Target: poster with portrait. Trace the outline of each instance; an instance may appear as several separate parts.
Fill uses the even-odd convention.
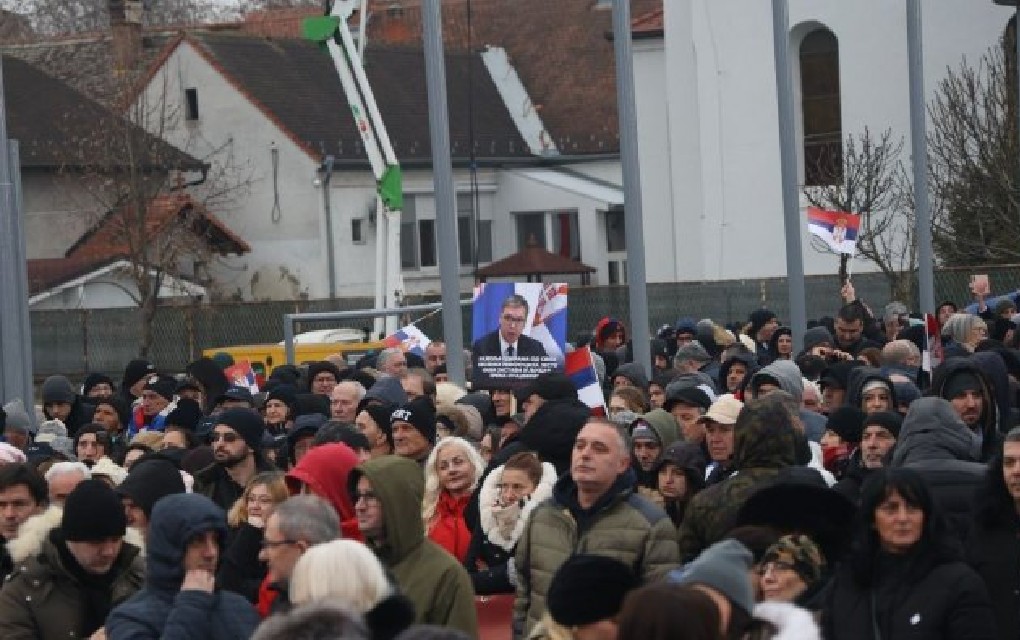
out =
[[[515,388],[523,386],[542,373],[563,367],[566,324],[568,285],[564,283],[483,283],[474,289],[472,332],[472,381],[474,389]]]

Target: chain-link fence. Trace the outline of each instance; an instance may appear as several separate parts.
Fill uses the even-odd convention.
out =
[[[149,358],[165,371],[181,371],[205,349],[222,346],[282,341],[282,316],[287,313],[369,309],[375,305],[372,297],[307,301],[209,304],[160,308],[155,319]],[[31,311],[34,366],[37,377],[60,373],[79,379],[86,372],[101,371],[118,377],[127,361],[137,356],[141,333],[140,312],[136,309]],[[789,318],[786,278],[769,278],[703,282],[655,283],[648,285],[649,321],[652,330],[685,316],[728,322],[746,319],[752,310],[766,305],[782,319]],[[627,286],[574,287],[570,292],[568,336],[591,330],[602,316],[611,315],[630,325]],[[952,300],[962,304],[970,300],[968,284],[971,273],[988,273],[994,292],[1003,293],[1020,289],[1020,265],[982,268],[942,269],[935,273],[935,301]],[[812,318],[835,314],[840,305],[838,277],[834,275],[806,278],[807,317]],[[889,300],[889,285],[881,273],[855,274],[853,281],[859,297],[878,313]],[[370,330],[371,319],[297,323],[295,333],[338,326]],[[408,318],[434,339],[442,337],[442,314],[430,313]],[[471,307],[460,309],[465,341],[470,342]],[[439,295],[406,297],[408,305],[440,301]],[[908,303],[916,309],[916,300]]]

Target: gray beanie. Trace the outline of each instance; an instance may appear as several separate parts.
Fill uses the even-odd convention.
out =
[[[55,375],[47,378],[43,383],[41,389],[41,396],[43,405],[58,402],[74,403],[76,396],[74,389],[67,377],[60,375]]]
[[[34,431],[34,426],[20,399],[15,399],[3,406],[3,410],[6,414],[6,419],[5,426],[8,428],[18,429],[30,433]]]
[[[749,572],[753,562],[753,556],[746,546],[735,540],[724,540],[711,546],[693,561],[685,566],[670,573],[668,577],[669,581],[681,585],[704,585],[710,587],[725,596],[731,603],[749,613],[753,611],[755,600]]]

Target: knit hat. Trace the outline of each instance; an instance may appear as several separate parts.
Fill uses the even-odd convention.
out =
[[[749,613],[754,609],[755,600],[749,574],[753,559],[751,552],[741,543],[735,540],[724,540],[711,546],[689,564],[670,573],[668,579],[672,582],[682,585],[705,585],[721,593],[734,605],[740,607],[745,613]]]
[[[903,421],[903,417],[898,413],[890,411],[882,411],[868,414],[865,418],[862,425],[862,431],[870,426],[879,426],[884,428],[890,432],[895,438],[898,438]]]
[[[330,398],[321,394],[305,393],[301,393],[296,395],[297,411],[294,417],[301,415],[315,414],[330,415]]]
[[[48,443],[53,453],[67,460],[72,461],[78,460],[75,454],[74,442],[70,437],[64,436],[56,436]]]
[[[763,326],[773,319],[777,317],[775,313],[766,308],[760,308],[753,311],[749,316],[750,328],[748,333],[752,338],[757,339],[757,334]]]
[[[219,404],[225,401],[237,401],[246,403],[250,406],[254,406],[254,399],[251,392],[248,388],[239,386],[231,386],[215,400],[216,404]]]
[[[306,414],[298,417],[294,422],[292,427],[287,436],[289,446],[293,448],[301,438],[310,436],[314,437],[322,427],[328,420],[326,416],[321,414]]]
[[[804,351],[809,351],[815,347],[825,344],[832,346],[834,343],[833,337],[826,327],[820,325],[807,330],[804,335],[803,339],[804,347]]]
[[[706,392],[697,386],[683,386],[670,384],[666,391],[664,403],[662,408],[667,411],[671,411],[676,404],[681,403],[696,407],[699,407],[707,411],[712,404],[712,400]]]
[[[45,421],[40,424],[38,432],[35,438],[35,442],[46,443],[51,443],[58,437],[67,437],[67,429],[62,421],[54,419]]]
[[[87,375],[82,384],[82,395],[87,396],[94,387],[100,384],[106,384],[110,386],[111,390],[116,388],[115,387],[113,380],[107,375],[100,373],[92,373]]]
[[[338,383],[341,379],[341,373],[337,366],[331,362],[327,361],[316,361],[318,362],[313,362],[308,365],[307,378],[310,388],[312,382],[318,374],[325,372],[331,373]]]
[[[168,401],[173,399],[175,390],[177,386],[177,382],[175,378],[171,376],[162,374],[154,374],[149,376],[142,391],[152,391]]]
[[[64,505],[60,527],[65,539],[73,542],[96,541],[123,537],[127,526],[124,508],[118,495],[102,480],[89,479],[79,483],[67,497]]]
[[[517,394],[519,399],[525,400],[532,395],[537,395],[545,400],[577,399],[577,390],[570,378],[559,372],[551,371],[539,375],[521,390]]]
[[[706,362],[711,360],[711,356],[706,350],[698,341],[694,340],[680,347],[675,355],[674,360],[678,362],[686,360],[692,360],[698,362]]]
[[[861,391],[862,396],[875,389],[883,389],[888,393],[892,393],[891,385],[887,380],[879,378],[873,378],[866,381],[863,385]]]
[[[660,436],[652,427],[649,422],[640,417],[633,421],[631,425],[632,430],[631,435],[632,441],[644,440],[656,442],[660,447],[662,444]]]
[[[34,430],[31,420],[20,399],[16,399],[9,402],[2,407],[3,411],[6,415],[4,423],[4,428],[16,429],[27,432],[31,432]]]
[[[981,379],[973,372],[964,370],[951,375],[945,384],[942,397],[946,399],[952,399],[962,394],[967,391],[975,391],[982,394],[984,388]]]
[[[922,397],[922,393],[916,384],[910,381],[894,381],[893,385],[895,397],[899,406],[908,406],[914,401]]]
[[[217,415],[216,425],[225,425],[237,432],[249,447],[254,451],[260,451],[262,447],[262,438],[264,431],[264,424],[260,416],[255,411],[245,408],[232,408],[223,411]]]
[[[199,421],[203,415],[201,408],[196,401],[186,398],[182,398],[177,401],[176,408],[168,414],[164,424],[169,425],[178,426],[189,430],[194,431]]]
[[[382,376],[369,388],[365,396],[359,404],[359,411],[369,404],[372,400],[379,401],[394,406],[399,406],[407,402],[408,398],[398,378],[391,376]]]
[[[91,477],[95,478],[101,476],[107,477],[112,481],[115,486],[119,486],[127,477],[127,470],[113,462],[109,457],[104,456],[91,467]]]
[[[579,554],[570,557],[560,566],[551,580],[546,598],[547,609],[555,622],[568,627],[588,624],[613,618],[619,613],[624,599],[628,592],[638,587],[640,583],[631,568],[615,559],[592,554]]]
[[[782,562],[788,564],[801,578],[804,582],[809,587],[821,578],[826,562],[819,547],[807,535],[796,534],[783,536],[767,550],[763,558],[763,563],[774,562]]]
[[[27,459],[25,454],[19,449],[5,442],[0,442],[0,464],[17,463],[24,463]]]
[[[117,493],[130,499],[149,517],[156,501],[165,496],[178,493],[184,493],[186,489],[179,470],[173,463],[166,459],[157,457],[141,459],[134,464],[124,480],[117,486]]]
[[[388,403],[377,403],[366,405],[362,410],[368,414],[384,434],[391,447],[393,446],[390,418],[396,407]]]
[[[845,442],[856,444],[861,442],[861,438],[864,426],[865,414],[862,410],[854,406],[845,405],[838,408],[829,415],[825,428],[834,432]]]
[[[105,398],[89,400],[96,408],[104,404],[113,408],[118,415],[121,426],[126,429],[130,422],[131,418],[130,410],[126,403],[119,396],[113,396]]]
[[[389,422],[391,428],[397,422],[405,422],[410,424],[423,435],[430,444],[435,444],[437,435],[436,426],[436,413],[431,401],[425,397],[420,397],[404,404],[392,412]]]
[[[1017,308],[1015,303],[1010,298],[1003,298],[996,303],[994,307],[994,313],[997,317],[1008,311],[1015,312]]]
[[[41,390],[41,394],[42,402],[44,406],[51,403],[74,403],[76,398],[76,394],[70,382],[67,377],[60,375],[55,375],[47,378],[43,383]]]
[[[126,392],[139,381],[148,374],[155,372],[155,366],[148,361],[141,359],[137,359],[129,362],[125,369],[122,381],[122,390]]]

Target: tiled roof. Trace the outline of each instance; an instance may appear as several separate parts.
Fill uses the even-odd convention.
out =
[[[243,93],[316,159],[330,152],[340,161],[362,161],[366,157],[330,56],[311,43],[300,39],[271,39],[247,35],[194,31],[186,38]],[[402,164],[431,163],[424,57],[421,48],[370,45],[366,53],[366,71],[396,153]],[[473,76],[476,154],[480,158],[529,157],[529,151],[478,55],[451,53],[446,56],[452,156],[464,158],[469,155],[468,101],[469,71]]]
[[[61,82],[19,59],[4,56],[2,60],[7,114],[8,136],[20,140],[20,163],[22,167],[55,168],[71,166],[116,167],[129,155],[125,151],[128,138],[142,166],[164,168],[198,168],[203,165],[200,161],[149,134],[139,127],[125,123],[120,117]]]
[[[58,285],[90,273],[119,260],[119,256],[98,256],[93,255],[72,258],[34,259],[27,260],[28,287],[30,295],[34,295],[50,289]]]
[[[661,38],[664,34],[664,10],[661,8],[638,17],[632,21],[632,34],[634,38]]]
[[[530,246],[505,258],[478,269],[476,275],[483,278],[529,275],[558,274],[582,274],[596,272],[595,268],[536,246]]]
[[[227,227],[224,223],[185,193],[179,191],[170,194],[158,195],[150,201],[146,211],[144,230],[133,224],[134,209],[126,207],[108,213],[67,250],[66,257],[73,259],[88,259],[131,256],[131,246],[141,246],[160,234],[174,232],[173,227],[186,221],[191,223],[190,231],[204,239],[212,250],[222,254],[242,254],[250,251],[250,246]]]

